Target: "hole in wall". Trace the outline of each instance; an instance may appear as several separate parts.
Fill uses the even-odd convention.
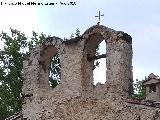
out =
[[[40,71],[41,75],[41,76],[39,80],[40,82],[40,87],[43,88],[47,88],[51,87],[54,88],[58,85],[60,84],[61,76],[61,66],[58,52],[56,47],[52,46],[48,46],[46,49],[45,47],[42,55],[42,61],[40,62],[42,66],[41,73]]]
[[[60,84],[61,80],[61,66],[59,56],[58,54],[55,54],[51,60],[50,62],[49,71],[49,87],[50,85],[53,89],[54,88],[58,85]]]
[[[153,84],[149,86],[149,93],[156,92],[156,86],[157,85]]]
[[[106,81],[106,58],[101,58],[94,61],[93,79],[94,85],[96,85],[98,83],[104,84]],[[98,56],[105,54],[106,54],[106,43],[104,39],[97,47],[96,52],[95,56],[96,55],[97,56],[100,55]]]

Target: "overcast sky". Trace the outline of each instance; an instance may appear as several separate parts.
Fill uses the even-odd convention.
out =
[[[160,75],[159,69],[160,65],[159,59],[160,59],[159,53],[160,53],[160,0],[99,0],[75,0],[71,1],[67,0],[38,0],[34,1],[20,0],[0,0],[0,2],[10,3],[11,2],[39,2],[46,3],[48,2],[57,3],[56,5],[48,6],[18,6],[0,5],[0,31],[8,31],[10,27],[17,29],[27,34],[27,35],[31,35],[33,30],[39,33],[43,32],[45,34],[59,37],[64,38],[64,37],[69,38],[72,33],[74,33],[78,27],[82,34],[85,30],[94,25],[98,22],[98,19],[93,16],[99,15],[98,14],[99,9],[104,16],[101,20],[101,24],[111,28],[118,31],[123,31],[127,33],[132,36],[133,40],[133,69],[134,79],[139,78],[137,79],[142,79],[150,73],[152,72],[156,74],[156,75]],[[61,5],[60,2],[66,2],[64,3],[72,2],[76,2],[76,5]]]

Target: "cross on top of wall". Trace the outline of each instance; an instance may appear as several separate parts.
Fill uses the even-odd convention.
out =
[[[101,14],[99,10],[99,15],[94,17],[98,17],[99,20],[97,24],[99,25],[100,24],[101,16],[104,16],[104,14]]]

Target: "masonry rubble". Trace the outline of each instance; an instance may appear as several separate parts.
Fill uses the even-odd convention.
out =
[[[133,88],[132,57],[132,39],[130,35],[121,31],[116,31],[112,29],[106,27],[102,25],[95,25],[86,30],[82,36],[72,40],[64,41],[60,38],[54,37],[47,41],[43,44],[37,47],[31,52],[29,57],[24,61],[23,74],[24,72],[23,93],[23,118],[27,120],[160,120],[160,109],[148,106],[126,102],[127,99],[132,99],[131,96],[133,92]],[[106,80],[105,84],[97,85],[97,86],[93,84],[93,73],[94,59],[88,60],[90,58],[94,58],[96,50],[97,45],[99,45],[104,39],[106,43]],[[58,53],[60,59],[61,69],[61,83],[53,89],[49,85],[49,67],[52,57]]]

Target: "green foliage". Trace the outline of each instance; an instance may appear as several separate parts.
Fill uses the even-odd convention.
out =
[[[77,29],[76,30],[75,34],[72,33],[70,37],[70,39],[72,39],[76,37],[80,37],[80,32],[79,28]]]
[[[72,33],[70,37],[70,39],[73,39],[74,38],[74,34]]]
[[[75,35],[76,37],[80,37],[80,32],[79,27],[76,31]]]
[[[39,45],[44,42],[47,38],[47,37],[51,37],[50,36],[46,36],[46,35],[42,33],[39,35],[35,32],[33,31],[32,33],[32,37],[30,41],[28,41],[28,47],[29,51],[30,51],[36,47],[38,45]]]
[[[94,70],[97,66],[98,68],[100,63],[99,60],[95,60],[94,63]],[[99,48],[100,45],[99,44],[96,48],[96,53],[95,54],[96,56],[100,55]]]
[[[21,96],[22,78],[23,80],[22,75],[23,62],[25,54],[22,50],[27,48],[27,37],[25,37],[25,35],[19,31],[12,29],[11,30],[11,36],[4,32],[3,31],[0,35],[1,42],[2,40],[4,44],[4,46],[3,50],[0,50],[0,119],[4,120],[3,119],[12,114],[21,110],[22,103]]]
[[[50,71],[49,79],[50,85],[53,89],[54,88],[59,84],[60,84],[61,76],[61,67],[60,60],[58,54],[56,54],[53,58],[51,62],[50,69],[49,67]]]
[[[21,33],[21,32],[14,29],[10,29],[11,31],[11,35],[6,34],[8,33],[2,32],[0,35],[1,42],[3,42],[4,46],[2,50],[0,50],[0,120],[4,120],[7,117],[17,112],[21,111],[22,107],[22,85],[23,79],[22,75],[23,61],[25,58],[26,54],[36,47],[35,46],[40,44],[44,42],[49,36],[47,36],[42,33],[39,35],[35,32],[33,30],[33,35],[31,39],[32,40],[28,40],[24,33]],[[50,71],[50,80],[52,87],[56,87],[55,86],[60,83],[56,80],[60,80],[60,67],[58,55],[56,55],[53,59],[51,63]],[[54,74],[54,82],[53,79],[52,74],[53,76]]]
[[[140,100],[141,100],[145,99],[146,95],[145,93],[145,89],[142,84],[142,81],[138,81],[138,79],[136,79],[136,81],[133,85],[134,89],[134,93],[133,98]]]

